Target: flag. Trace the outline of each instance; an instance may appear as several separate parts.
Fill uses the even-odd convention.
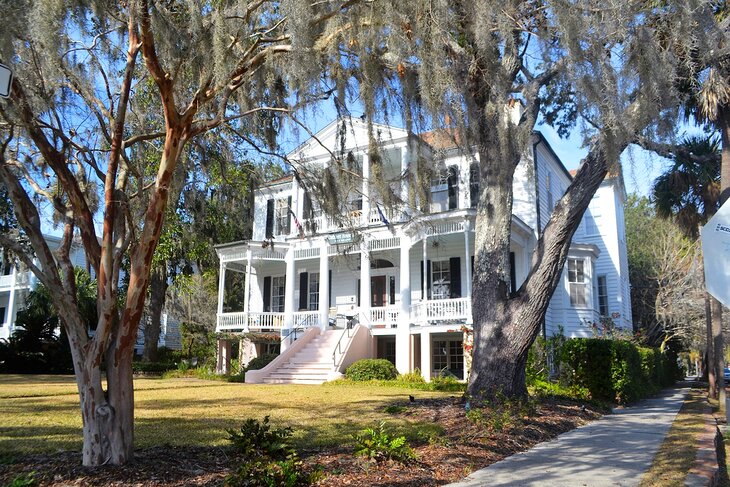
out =
[[[305,234],[304,228],[303,227],[292,210],[289,207],[289,212],[293,218],[296,227],[300,238],[304,238]]]
[[[381,221],[384,225],[388,226],[391,224],[390,223],[385,216],[379,205],[380,204],[376,204],[377,212],[378,210],[379,217]]]

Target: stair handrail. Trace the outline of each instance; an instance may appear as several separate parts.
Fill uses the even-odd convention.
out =
[[[333,364],[334,367],[337,367],[337,354],[342,355],[342,342],[346,335],[348,339],[352,338],[350,333],[354,331],[357,325],[359,325],[358,314],[348,319],[345,315],[339,314],[338,313],[337,318],[343,318],[347,320],[347,323],[345,327],[336,344],[332,354]]]
[[[298,334],[313,326],[317,325],[317,316],[310,315],[299,321],[294,327],[290,329],[289,333],[283,336],[280,341],[284,345],[285,340],[289,339],[289,346],[298,339]]]

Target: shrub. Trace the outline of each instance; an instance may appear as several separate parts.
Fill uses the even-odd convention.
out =
[[[415,455],[406,440],[405,436],[393,437],[385,431],[385,422],[381,422],[377,428],[368,428],[359,434],[355,435],[356,442],[354,451],[355,455],[364,456],[371,460],[378,462],[386,460],[394,460],[402,463],[406,463],[411,460],[415,459]]]
[[[453,376],[440,376],[432,378],[430,385],[430,390],[439,391],[453,392],[464,391],[466,388],[466,384],[460,381]]]
[[[396,378],[398,374],[397,370],[393,364],[387,360],[383,359],[364,359],[355,362],[346,369],[345,376],[349,379],[355,381],[382,380],[391,380]]]
[[[140,374],[161,374],[167,371],[177,369],[178,366],[176,364],[167,362],[132,362],[132,369],[133,373]]]
[[[397,377],[397,381],[404,384],[424,384],[425,380],[422,375],[419,369],[414,369],[414,371],[405,374],[401,374]]]
[[[265,354],[254,358],[251,360],[245,368],[246,371],[251,370],[258,370],[263,368],[279,356],[276,354]]]
[[[251,418],[247,419],[238,431],[228,429],[229,439],[233,444],[233,448],[236,453],[244,458],[244,462],[230,475],[225,480],[225,485],[232,487],[291,487],[308,486],[317,481],[322,476],[319,471],[308,473],[304,471],[303,464],[291,444],[292,428],[288,427],[272,429],[269,423],[269,416],[265,416],[262,422]]]
[[[9,484],[7,484],[7,487],[33,487],[39,484],[35,477],[35,470],[26,474],[22,474],[13,478]]]
[[[228,439],[233,443],[233,448],[237,453],[246,457],[261,456],[265,456],[275,460],[283,460],[290,456],[294,451],[290,439],[293,431],[291,427],[279,428],[272,429],[269,423],[269,416],[267,414],[261,422],[252,418],[247,419],[240,428],[240,432],[232,429],[226,431],[230,434]]]

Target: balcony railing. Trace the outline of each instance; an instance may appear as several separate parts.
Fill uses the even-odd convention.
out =
[[[12,274],[8,275],[4,275],[0,276],[0,288],[8,288],[12,286],[14,282],[15,276]]]
[[[416,303],[411,306],[408,322],[423,325],[433,325],[443,323],[471,321],[471,300],[467,298],[456,298],[454,299],[432,300]],[[278,330],[284,328],[284,313],[278,312],[233,312],[218,315],[217,331],[242,330],[254,330],[267,329]],[[382,307],[373,307],[366,311],[363,319],[362,313],[360,323],[370,328],[397,328],[401,317],[400,305]],[[320,311],[301,311],[294,313],[294,328],[300,328],[319,326]],[[347,322],[343,319],[341,324],[338,320],[338,326],[346,327]],[[357,310],[351,310],[354,315],[358,314]]]
[[[231,312],[219,314],[217,318],[217,331],[259,329],[279,329],[283,328],[284,320],[284,313],[278,312]]]
[[[453,299],[431,300],[413,304],[411,308],[411,316],[412,320],[418,323],[427,323],[449,321],[471,320],[471,298],[455,298]]]

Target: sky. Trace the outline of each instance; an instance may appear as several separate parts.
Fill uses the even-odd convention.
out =
[[[653,182],[669,164],[668,160],[636,146],[631,146],[622,155],[621,160],[627,193],[636,193],[643,196],[650,196]],[[546,124],[538,124],[535,129],[540,131],[568,170],[577,169],[580,162],[587,153],[587,149],[582,147],[582,142],[579,129],[575,128],[568,139],[562,139],[553,128]],[[312,133],[316,133],[334,120],[336,116],[335,110],[325,104],[318,107],[316,115],[307,115],[304,121]],[[286,154],[310,137],[305,132],[300,130],[298,134],[286,130],[281,134],[279,142]],[[397,117],[393,116],[390,122],[393,126],[403,127]],[[363,113],[357,109],[351,109],[352,116],[359,116]]]

